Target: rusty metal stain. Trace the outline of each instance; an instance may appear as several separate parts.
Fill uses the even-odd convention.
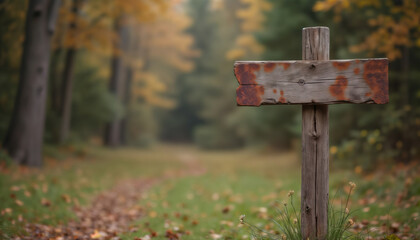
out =
[[[263,86],[249,85],[240,85],[237,89],[236,94],[237,92],[237,103],[238,105],[249,106],[257,106],[261,105],[261,97],[264,93],[265,91]]]
[[[337,100],[341,100],[343,101],[348,99],[345,96],[345,90],[347,87],[348,83],[348,79],[344,76],[340,75],[339,77],[338,75],[334,84],[330,85],[329,90],[332,96],[336,98]]]
[[[268,73],[273,71],[276,65],[275,63],[265,63],[264,66],[264,71]]]
[[[342,71],[347,70],[351,63],[349,62],[333,62],[332,65],[339,70]]]
[[[284,96],[284,92],[282,89],[280,92],[280,99],[279,97],[278,102],[282,103],[286,103],[286,100]]]
[[[355,67],[354,72],[357,76],[360,72],[360,69],[359,68],[356,68]]]
[[[389,101],[388,90],[388,59],[383,59],[381,60],[369,60],[364,64],[364,68],[363,77],[371,90],[371,97],[374,102],[378,104],[384,104]]]
[[[235,67],[235,75],[237,79],[240,84],[256,84],[256,77],[255,72],[260,70],[260,64],[250,63],[248,64],[240,64]]]
[[[279,66],[283,66],[283,69],[286,70],[290,67],[291,64],[289,63],[278,63]]]

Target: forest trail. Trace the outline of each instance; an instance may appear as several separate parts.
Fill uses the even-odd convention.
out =
[[[149,189],[160,182],[170,179],[176,179],[189,176],[198,176],[206,173],[206,168],[200,165],[195,154],[189,151],[184,151],[177,154],[175,159],[185,166],[180,169],[169,169],[160,176],[145,178],[139,178],[123,181],[117,184],[111,189],[98,194],[88,207],[73,207],[77,218],[61,226],[51,226],[39,224],[28,224],[25,228],[28,235],[22,239],[105,239],[120,239],[118,235],[129,231],[131,232],[139,230],[136,226],[130,224],[146,215],[147,211],[143,206],[139,206],[139,202],[143,194]]]

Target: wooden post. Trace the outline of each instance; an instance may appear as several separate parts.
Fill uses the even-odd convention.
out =
[[[311,27],[303,29],[302,46],[302,61],[236,61],[234,67],[234,72],[239,84],[236,93],[238,106],[258,106],[272,104],[302,104],[302,183],[301,220],[302,236],[304,240],[325,240],[328,228],[328,203],[329,145],[328,104],[350,103],[361,104],[385,104],[389,102],[388,83],[388,59],[369,59],[329,60],[329,29],[325,27]]]
[[[329,133],[328,110],[328,105],[320,105],[302,105],[302,156],[301,209],[301,217],[302,235],[303,239],[315,239],[324,240],[327,233],[328,203],[329,177]],[[302,29],[302,60],[329,60],[329,28],[325,27],[311,27]]]

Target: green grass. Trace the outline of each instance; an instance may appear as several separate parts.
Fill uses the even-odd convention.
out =
[[[181,233],[183,239],[229,239],[249,239],[249,230],[239,223],[239,216],[244,213],[248,222],[265,229],[273,230],[276,226],[269,220],[276,217],[275,208],[287,199],[288,190],[296,190],[296,199],[300,199],[300,160],[298,155],[294,153],[265,152],[254,150],[202,151],[190,146],[171,146],[164,145],[144,150],[126,148],[114,150],[92,147],[82,151],[78,150],[77,155],[66,159],[67,153],[57,161],[49,161],[45,169],[27,171],[17,168],[8,169],[0,175],[0,210],[11,209],[11,213],[5,213],[0,216],[2,233],[12,234],[23,230],[18,221],[20,215],[29,221],[55,225],[63,223],[74,217],[71,212],[71,206],[76,203],[85,204],[97,193],[112,186],[118,181],[129,178],[159,177],[171,169],[185,169],[185,164],[194,163],[204,167],[208,170],[204,175],[169,178],[152,187],[143,197],[139,203],[146,211],[146,216],[133,223],[132,232],[123,235],[124,240],[156,233],[156,239],[165,239],[166,232]],[[355,222],[366,221],[374,226],[399,222],[401,232],[405,222],[413,233],[420,222],[414,213],[420,213],[420,178],[417,173],[420,169],[418,163],[408,167],[380,168],[377,172],[367,175],[360,175],[348,170],[331,169],[330,181],[331,195],[336,197],[331,201],[339,207],[346,193],[348,182],[353,180],[358,185],[350,201],[350,209],[355,212]],[[48,208],[42,205],[43,197],[52,203]],[[16,198],[23,202],[22,206],[16,205]],[[71,204],[62,199],[67,196],[71,199]],[[24,192],[28,192],[32,195],[28,198]],[[298,200],[295,206],[300,206]]]
[[[15,166],[2,171],[0,175],[0,209],[2,213],[0,217],[0,234],[13,235],[22,232],[23,225],[18,218],[22,218],[29,222],[37,222],[50,225],[55,225],[64,223],[74,217],[70,206],[87,204],[91,198],[99,192],[110,188],[119,181],[131,178],[145,178],[160,175],[169,168],[178,168],[182,165],[178,161],[168,158],[167,154],[162,152],[153,150],[145,151],[130,149],[108,150],[109,149],[91,147],[83,155],[70,153],[66,150],[60,152],[60,160],[52,160],[47,157],[44,169],[28,169]],[[50,203],[47,207],[46,200]]]

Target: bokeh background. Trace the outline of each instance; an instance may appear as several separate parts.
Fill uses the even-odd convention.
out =
[[[56,30],[52,38],[48,90],[44,143],[49,145],[68,144],[75,142],[93,142],[111,147],[124,145],[148,147],[159,141],[191,143],[205,149],[238,148],[250,146],[277,149],[289,149],[298,145],[301,123],[299,106],[266,106],[258,108],[239,108],[234,101],[237,84],[232,72],[234,60],[285,60],[301,58],[301,28],[308,26],[329,26],[331,33],[331,59],[386,57],[390,59],[390,103],[384,106],[364,105],[345,105],[331,106],[331,151],[337,160],[370,168],[379,160],[389,159],[406,162],[419,155],[420,127],[420,75],[419,64],[420,52],[419,5],[417,1],[340,1],[328,0],[315,2],[307,1],[200,0],[192,1],[90,1],[61,1]],[[1,2],[1,39],[0,136],[4,139],[9,128],[18,88],[27,1],[19,0]],[[105,134],[107,123],[118,131],[111,137]]]
[[[221,163],[213,169],[235,168],[225,164],[223,159],[233,159],[236,166],[249,156],[256,160],[269,154],[292,153],[291,161],[299,163],[301,127],[301,106],[285,106],[237,107],[235,91],[238,84],[233,73],[234,60],[301,60],[301,32],[303,27],[326,26],[330,28],[330,59],[385,57],[389,59],[389,81],[390,102],[385,105],[369,105],[343,104],[330,106],[330,149],[332,169],[345,169],[357,174],[372,174],[383,167],[404,169],[418,167],[420,151],[420,2],[416,0],[114,0],[76,0],[48,1],[50,11],[57,9],[48,40],[42,42],[47,50],[39,55],[48,60],[46,101],[40,101],[38,105],[46,108],[45,114],[21,114],[19,118],[35,122],[42,120],[34,129],[41,129],[41,136],[37,137],[29,131],[16,137],[37,142],[42,151],[21,149],[27,155],[16,160],[16,148],[11,147],[10,136],[17,134],[15,112],[25,107],[17,101],[19,87],[22,83],[25,38],[35,38],[43,33],[24,29],[31,1],[21,0],[0,0],[0,140],[0,163],[2,172],[4,209],[20,204],[13,198],[9,199],[9,188],[16,181],[32,181],[24,173],[30,172],[25,166],[48,166],[40,176],[68,176],[61,172],[48,175],[63,166],[70,156],[75,166],[74,176],[79,176],[79,169],[93,173],[87,178],[94,183],[93,177],[101,169],[110,183],[119,178],[113,169],[129,172],[131,177],[137,174],[121,166],[135,165],[138,170],[155,162],[154,168],[164,169],[174,167],[159,154],[175,154],[192,151],[215,160],[210,164]],[[104,164],[104,168],[91,167],[87,162],[86,156],[93,156]],[[418,183],[418,173],[410,176],[394,174],[401,177],[403,187],[405,178]],[[420,195],[420,184],[417,184],[405,198]],[[259,155],[250,155],[246,152],[235,156],[231,151],[256,151]],[[112,185],[101,182],[96,190],[102,190]],[[243,161],[251,166],[258,166],[251,159]],[[26,160],[34,154],[39,156],[38,160]],[[181,156],[187,163],[191,155]],[[136,158],[141,160],[137,166],[133,163]],[[68,195],[80,197],[76,191]],[[74,158],[86,160],[74,163]],[[267,170],[266,175],[277,175]],[[145,151],[136,156],[136,150]],[[394,190],[395,198],[401,192]],[[12,219],[18,219],[18,210]],[[293,186],[299,186],[298,179]]]

